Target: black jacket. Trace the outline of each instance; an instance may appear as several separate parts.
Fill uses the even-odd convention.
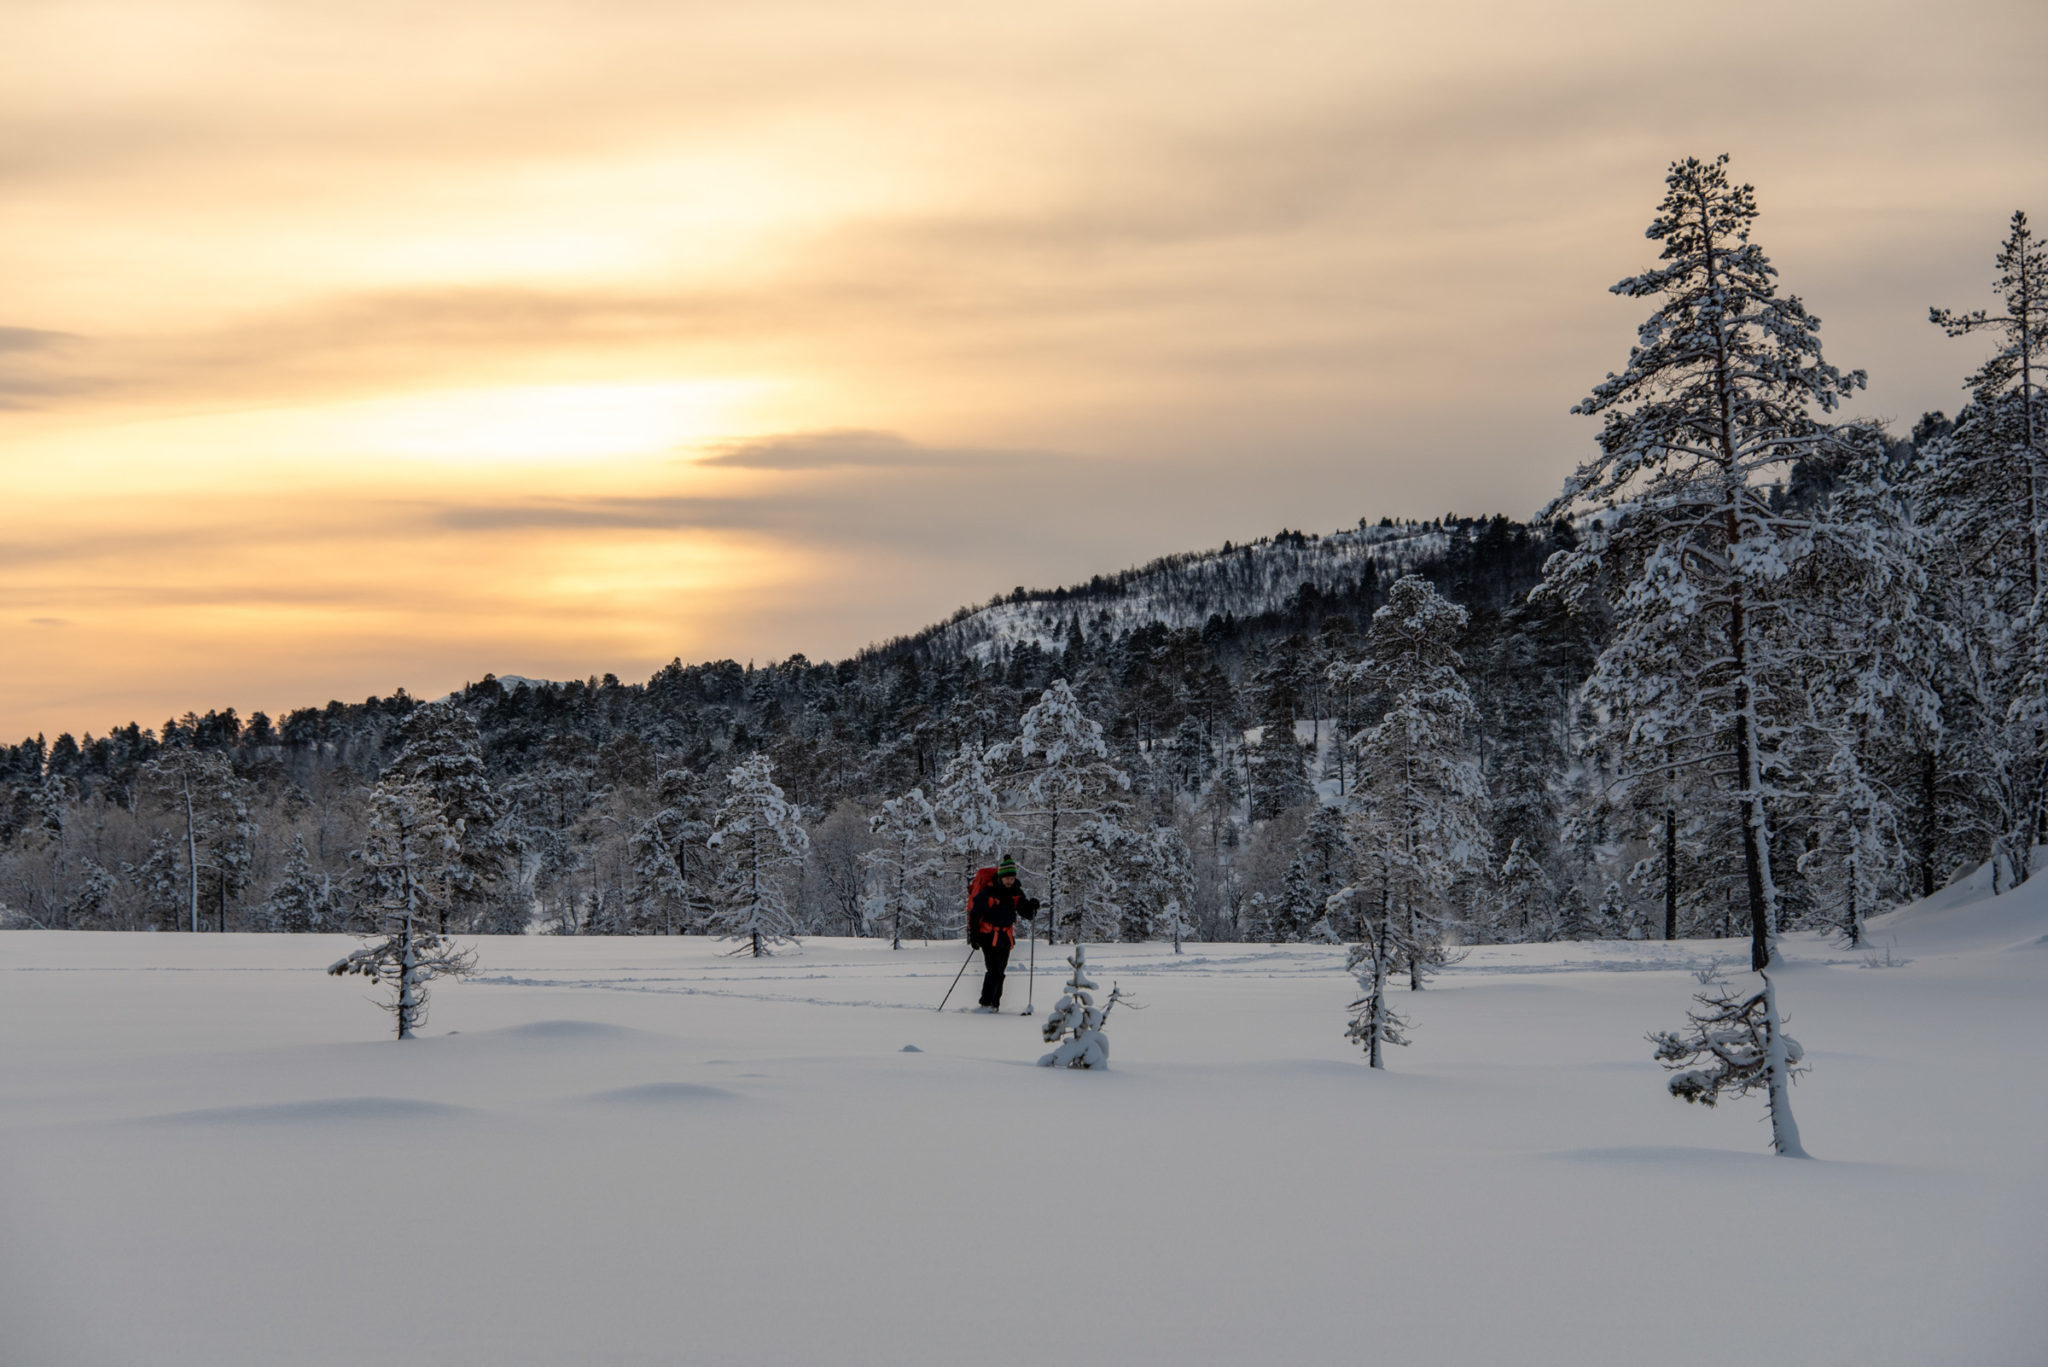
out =
[[[999,932],[1010,932],[1005,938],[1014,938],[1013,928],[1018,917],[1032,918],[1040,905],[1039,901],[1025,895],[1020,881],[1013,888],[1005,888],[999,878],[993,881],[974,897],[970,905],[969,923],[971,928],[985,925]]]

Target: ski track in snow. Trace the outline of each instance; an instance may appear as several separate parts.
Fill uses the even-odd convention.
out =
[[[931,1003],[831,997],[743,990],[739,985],[843,979],[849,973],[886,973],[888,980],[910,982],[951,981],[959,970],[873,963],[868,960],[821,964],[818,970],[799,973],[734,973],[715,976],[645,975],[622,967],[616,976],[543,977],[490,974],[467,979],[470,985],[647,993],[730,998],[797,1005],[922,1011],[934,1009]],[[1091,970],[1121,978],[1259,978],[1268,979],[1345,977],[1339,946],[1311,950],[1283,949],[1223,956],[1197,954],[1125,961],[1107,958],[1091,963]],[[1599,973],[1668,973],[1690,975],[1715,965],[1725,973],[1740,971],[1744,965],[1734,953],[1684,953],[1674,956],[1661,948],[1634,956],[1561,959],[1553,962],[1511,962],[1498,952],[1481,956],[1481,951],[1520,950],[1526,946],[1480,946],[1469,958],[1444,966],[1431,976],[1450,981],[1491,977]],[[1823,946],[1809,943],[1798,963],[1865,966],[1862,951],[1819,958]],[[1027,969],[1013,961],[1008,977],[1027,977]],[[1098,953],[1141,946],[1094,946]],[[1055,986],[1063,970],[1050,970],[1045,975]]]

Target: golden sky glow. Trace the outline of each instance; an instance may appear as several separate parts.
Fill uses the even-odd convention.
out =
[[[1366,0],[1032,4],[451,0],[304,6],[240,0],[13,0],[0,21],[0,735],[89,730],[220,706],[277,711],[404,686],[430,696],[486,673],[642,678],[670,658],[838,656],[1020,583],[1049,584],[1286,525],[1328,530],[1363,516],[1535,511],[1592,437],[1566,409],[1625,355],[1637,312],[1605,287],[1650,259],[1641,235],[1670,158],[1728,150],[1764,206],[1759,239],[1825,323],[1830,360],[1871,371],[1866,411],[1901,421],[1956,403],[1977,354],[1925,323],[1927,306],[1988,303],[1989,259],[2013,207],[2048,215],[2043,5],[2013,3],[1397,4]]]

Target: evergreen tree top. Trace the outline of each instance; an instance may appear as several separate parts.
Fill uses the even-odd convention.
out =
[[[1980,403],[1988,403],[2020,382],[2037,391],[2042,387],[2030,375],[2035,358],[2048,354],[2048,252],[2033,233],[2024,211],[2015,211],[1995,262],[1999,273],[1994,286],[2006,310],[1995,316],[1982,309],[1964,313],[1930,307],[1930,320],[1953,338],[1988,329],[2002,334],[2000,347],[1965,382]]]
[[[1843,372],[1823,360],[1818,335],[1820,322],[1796,296],[1778,296],[1775,268],[1749,235],[1758,211],[1752,186],[1730,182],[1725,154],[1708,163],[1692,157],[1671,164],[1665,194],[1645,236],[1664,243],[1659,266],[1616,283],[1611,292],[1630,298],[1660,297],[1662,301],[1641,327],[1624,371],[1610,374],[1570,411],[1603,418],[1602,456],[1580,468],[1543,515],[1558,517],[1584,505],[1625,496],[1642,481],[1677,475],[1682,481],[1706,473],[1739,483],[1774,465],[1795,460],[1825,435],[1807,410],[1833,411],[1844,397],[1866,385],[1863,371]]]

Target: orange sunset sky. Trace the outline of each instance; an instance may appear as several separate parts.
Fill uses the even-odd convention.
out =
[[[1829,360],[1871,373],[1855,409],[1907,428],[1925,408],[1955,409],[1981,349],[1929,326],[1927,307],[1989,305],[1992,255],[2014,207],[2048,215],[2048,4],[2013,3],[1325,3],[689,3],[676,0],[416,0],[319,5],[233,0],[6,0],[0,34],[0,736],[84,731],[222,706],[273,712],[403,687],[429,697],[487,673],[640,679],[671,658],[833,658],[1019,584],[1049,585],[1227,539],[1450,511],[1531,516],[1588,448],[1594,426],[1566,409],[1624,356],[1642,309],[1606,289],[1653,258],[1642,236],[1671,158],[1728,151],[1765,210],[1757,238],[1825,324]]]

